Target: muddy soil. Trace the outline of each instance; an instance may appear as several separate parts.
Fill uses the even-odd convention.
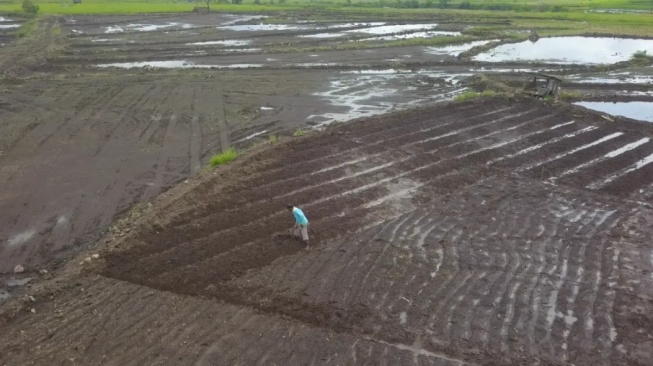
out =
[[[239,142],[252,134],[265,130],[272,134],[306,127],[304,120],[320,108],[321,103],[315,98],[295,96],[303,88],[310,88],[312,78],[300,78],[301,82],[279,83],[268,73],[263,81],[261,74],[252,73],[248,76],[228,74],[194,76],[141,77],[83,78],[58,81],[37,81],[9,87],[1,105],[3,120],[0,142],[2,194],[2,225],[0,235],[5,241],[0,262],[0,272],[10,272],[18,263],[36,271],[39,265],[61,251],[93,242],[104,228],[134,203],[151,199],[174,184],[198,173],[205,166],[210,155],[247,142]]]
[[[414,110],[332,127],[326,131],[272,146],[161,196],[135,225],[111,234],[98,259],[82,260],[86,253],[68,265],[74,276],[34,290],[0,337],[3,346],[0,361],[10,364],[50,364],[72,359],[81,364],[283,364],[493,365],[554,364],[645,365],[650,358],[651,298],[649,224],[653,212],[649,203],[627,199],[653,184],[651,174],[638,174],[651,166],[640,162],[653,152],[651,125],[617,121],[610,123],[590,112],[533,101],[491,99]],[[303,208],[310,220],[311,248],[283,235],[293,220],[284,207],[289,201]],[[611,184],[623,179],[630,184]]]
[[[0,312],[4,331],[0,336],[0,364],[366,364],[647,364],[651,357],[650,280],[649,209],[653,203],[652,125],[622,118],[605,118],[581,108],[522,99],[497,99],[431,106],[379,117],[390,111],[446,101],[466,90],[468,78],[480,72],[517,87],[529,71],[542,71],[569,76],[574,99],[651,101],[646,85],[651,68],[610,71],[614,80],[596,82],[598,67],[513,62],[492,64],[467,61],[420,46],[331,51],[280,52],[279,47],[331,46],[370,36],[359,31],[373,25],[351,25],[359,30],[342,38],[319,40],[305,36],[342,28],[349,20],[330,18],[328,28],[297,23],[286,29],[252,32],[216,28],[242,23],[256,24],[262,21],[228,14],[50,18],[35,40],[4,45],[0,60],[5,75],[0,88],[0,221],[0,302],[15,296]],[[311,250],[283,234],[292,221],[283,208],[290,202],[304,208],[311,221]],[[230,166],[200,174],[212,154],[234,147],[244,149],[259,148]],[[133,62],[186,62],[166,68],[98,68],[97,64]],[[450,32],[463,28],[445,19],[424,19]],[[190,45],[186,43],[251,39],[248,44]],[[298,139],[273,143],[280,136],[324,128]],[[45,282],[59,262],[82,250]],[[142,203],[108,232],[108,227],[137,203]],[[362,122],[328,127],[332,123],[361,117]],[[378,17],[364,22],[403,23]],[[192,65],[240,68],[212,70]],[[62,33],[46,30],[61,23]],[[19,263],[26,271],[12,273]]]

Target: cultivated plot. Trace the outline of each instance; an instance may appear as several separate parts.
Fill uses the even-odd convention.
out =
[[[21,337],[13,327],[4,336],[10,346],[31,335],[40,340],[40,349],[10,348],[7,360],[35,359],[57,362],[75,349],[76,359],[92,363],[104,356],[116,364],[141,360],[164,362],[174,357],[181,364],[283,362],[287,364],[372,363],[436,365],[555,363],[646,364],[650,328],[651,249],[647,223],[652,213],[639,193],[651,187],[649,126],[630,123],[609,123],[593,115],[584,116],[538,102],[489,99],[412,111],[341,126],[265,151],[206,178],[173,196],[104,254],[97,275],[79,281],[86,295],[78,297],[73,289],[21,324]],[[284,207],[289,201],[302,207],[311,220],[312,246],[309,250],[282,234],[292,221]],[[108,322],[114,312],[123,311],[120,321]],[[131,337],[147,335],[140,344]]]

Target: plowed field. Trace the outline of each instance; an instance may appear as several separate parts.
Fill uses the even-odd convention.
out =
[[[116,237],[84,273],[48,297],[47,292],[36,294],[35,312],[17,316],[0,336],[0,363],[17,364],[305,365],[338,364],[403,365],[650,364],[653,300],[650,191],[653,184],[651,126],[630,122],[611,122],[583,111],[526,100],[489,99],[413,110],[337,126],[257,152],[160,198],[125,237]],[[297,204],[310,217],[311,249],[282,234],[293,223],[285,204]]]

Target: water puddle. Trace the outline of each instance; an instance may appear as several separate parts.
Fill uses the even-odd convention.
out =
[[[253,139],[254,138],[262,135],[268,133],[268,130],[262,130],[264,131],[257,132],[249,135],[241,139],[234,142],[234,143],[238,143]]]
[[[437,24],[430,23],[432,24],[415,24],[393,25],[389,25],[375,26],[368,28],[358,29],[346,31],[349,33],[363,33],[377,35],[383,35],[397,33],[407,32],[412,31],[416,31],[429,30],[437,27]]]
[[[593,10],[588,10],[585,12],[592,13],[601,13],[618,14],[622,14],[629,13],[633,14],[640,13],[647,13],[651,12],[649,10],[627,9],[591,9]]]
[[[365,38],[356,41],[382,41],[401,40],[417,38],[429,38],[443,36],[461,36],[461,32],[441,31],[423,31],[419,32],[407,33],[399,34]]]
[[[425,52],[429,54],[436,55],[442,55],[457,56],[462,53],[470,50],[475,47],[484,45],[492,42],[496,42],[498,40],[485,40],[483,41],[476,41],[468,43],[462,44],[451,45],[442,47],[427,47]]]
[[[222,24],[226,26],[229,25],[233,25],[237,23],[244,22],[246,22],[256,20],[261,20],[267,18],[267,16],[258,15],[252,16],[230,15],[225,15],[228,17],[233,19],[227,22],[226,22]]]
[[[411,70],[393,69],[381,69],[377,70],[373,69],[362,69],[364,70],[344,71],[341,73],[346,74],[380,74],[378,75],[387,74],[408,73],[409,73],[413,72]]]
[[[25,277],[27,278],[19,279],[11,279],[6,282],[6,285],[9,287],[20,287],[24,286],[28,283],[34,279],[31,277]]]
[[[328,29],[330,30],[364,26],[371,27],[379,26],[385,24],[384,22],[378,22],[366,23],[362,22],[358,23],[321,24],[317,23],[305,23],[285,24],[262,24],[264,23],[254,24],[230,25],[217,27],[218,29],[236,31],[275,31],[298,30],[307,30]],[[348,32],[360,31],[361,32],[366,32],[364,28],[360,30],[353,30]],[[316,37],[316,35],[307,35],[304,37]],[[317,36],[317,38],[325,38],[328,36]],[[327,33],[331,36],[333,36],[337,33]],[[375,28],[366,28],[370,30]]]
[[[568,81],[576,83],[593,84],[653,84],[653,75],[633,75],[629,72],[622,72],[620,73],[612,73],[600,76],[576,75],[572,75],[566,78]]]
[[[27,242],[33,238],[36,234],[36,230],[32,229],[31,229],[24,232],[18,234],[12,237],[7,241],[7,246],[11,247],[23,244]]]
[[[387,24],[384,22],[357,22],[353,23],[349,23],[333,24],[321,25],[331,29],[336,28],[340,28],[361,27],[376,27],[381,26]]]
[[[501,68],[483,67],[478,68],[472,68],[468,70],[476,73],[547,73],[554,74],[563,71],[562,69],[545,70],[541,69],[521,68]]]
[[[632,96],[630,97],[637,96],[642,96],[653,97],[653,91],[634,91],[622,90],[624,91],[620,91],[616,92],[617,96]]]
[[[397,69],[386,69],[384,70],[368,70],[344,71],[330,81],[329,90],[313,94],[321,97],[338,111],[308,117],[307,122],[317,127],[325,126],[336,121],[345,121],[357,118],[387,113],[393,109],[402,108],[434,101],[451,99],[464,90],[456,85],[463,78],[473,74],[453,74],[442,71],[423,70],[416,72]]]
[[[243,25],[235,25],[221,26],[216,28],[222,30],[241,31],[270,31],[293,30],[305,30],[313,28],[312,26],[303,25],[283,24],[247,24]]]
[[[0,22],[12,22],[13,20],[7,18],[1,17],[0,18]]]
[[[299,35],[299,37],[310,38],[335,38],[344,36],[346,34],[340,33],[317,33],[319,34]]]
[[[208,41],[202,42],[186,43],[186,45],[193,45],[197,46],[208,45],[217,45],[230,47],[234,47],[245,46],[251,44],[252,40],[221,40],[217,41]]]
[[[221,49],[222,52],[226,52],[243,53],[249,53],[260,52],[263,50],[260,48],[234,48],[232,49]]]
[[[288,66],[294,66],[303,68],[324,67],[342,67],[346,66],[345,64],[335,63],[297,63],[293,64],[289,64]]]
[[[20,24],[0,24],[0,29],[8,29],[19,28],[20,26]]]
[[[177,68],[205,68],[228,69],[238,69],[259,68],[264,66],[261,64],[241,64],[219,65],[211,65],[197,64],[182,60],[173,60],[169,61],[156,61],[134,62],[119,63],[99,64],[95,67],[106,68],[121,68],[125,69],[149,67],[154,68],[176,69]]]
[[[603,64],[614,63],[629,60],[636,51],[645,51],[653,55],[653,40],[612,38],[604,37],[563,37],[541,38],[535,42],[527,41],[511,44],[501,45],[485,53],[480,54],[474,57],[474,61],[493,62],[518,61],[533,61],[563,64],[583,63],[588,64]]]
[[[162,29],[174,28],[181,29],[185,29],[194,28],[195,26],[191,24],[185,24],[174,22],[169,22],[165,24],[130,24],[123,26],[112,26],[104,27],[104,33],[108,34],[115,33],[120,33],[133,31],[136,32],[145,32],[154,31]]]
[[[634,101],[632,102],[578,102],[573,104],[597,111],[617,116],[622,116],[630,118],[649,122],[653,122],[653,102],[644,102]]]
[[[101,38],[97,39],[91,39],[91,42],[96,43],[105,43],[103,42],[109,43],[122,41],[125,39],[119,38],[112,39],[108,38]]]

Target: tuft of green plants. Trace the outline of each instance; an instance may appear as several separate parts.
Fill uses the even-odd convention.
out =
[[[653,60],[653,56],[648,55],[646,50],[639,50],[634,53],[631,57],[629,61],[630,64],[635,65],[646,65],[652,62]]]
[[[278,140],[278,136],[274,134],[270,134],[268,137],[268,141],[272,144],[276,143]]]
[[[37,18],[33,18],[24,23],[19,27],[15,33],[16,36],[20,38],[25,38],[31,36],[36,30],[38,26],[38,20]]]
[[[219,154],[213,155],[210,160],[210,166],[215,167],[221,165],[226,164],[236,159],[240,154],[238,151],[233,148],[229,148],[229,149]]]
[[[454,101],[459,102],[478,98],[489,97],[497,96],[498,94],[497,92],[490,90],[486,90],[482,92],[472,91],[467,91],[459,95],[454,98]]]
[[[38,4],[35,3],[30,0],[23,0],[22,4],[22,8],[24,12],[28,15],[32,17],[35,17],[38,13],[40,8]]]
[[[292,135],[296,137],[302,136],[306,135],[306,131],[305,131],[300,128],[299,128],[294,131]]]
[[[562,100],[564,100],[577,99],[582,97],[582,94],[577,92],[567,92],[563,91],[558,94],[558,98]]]

